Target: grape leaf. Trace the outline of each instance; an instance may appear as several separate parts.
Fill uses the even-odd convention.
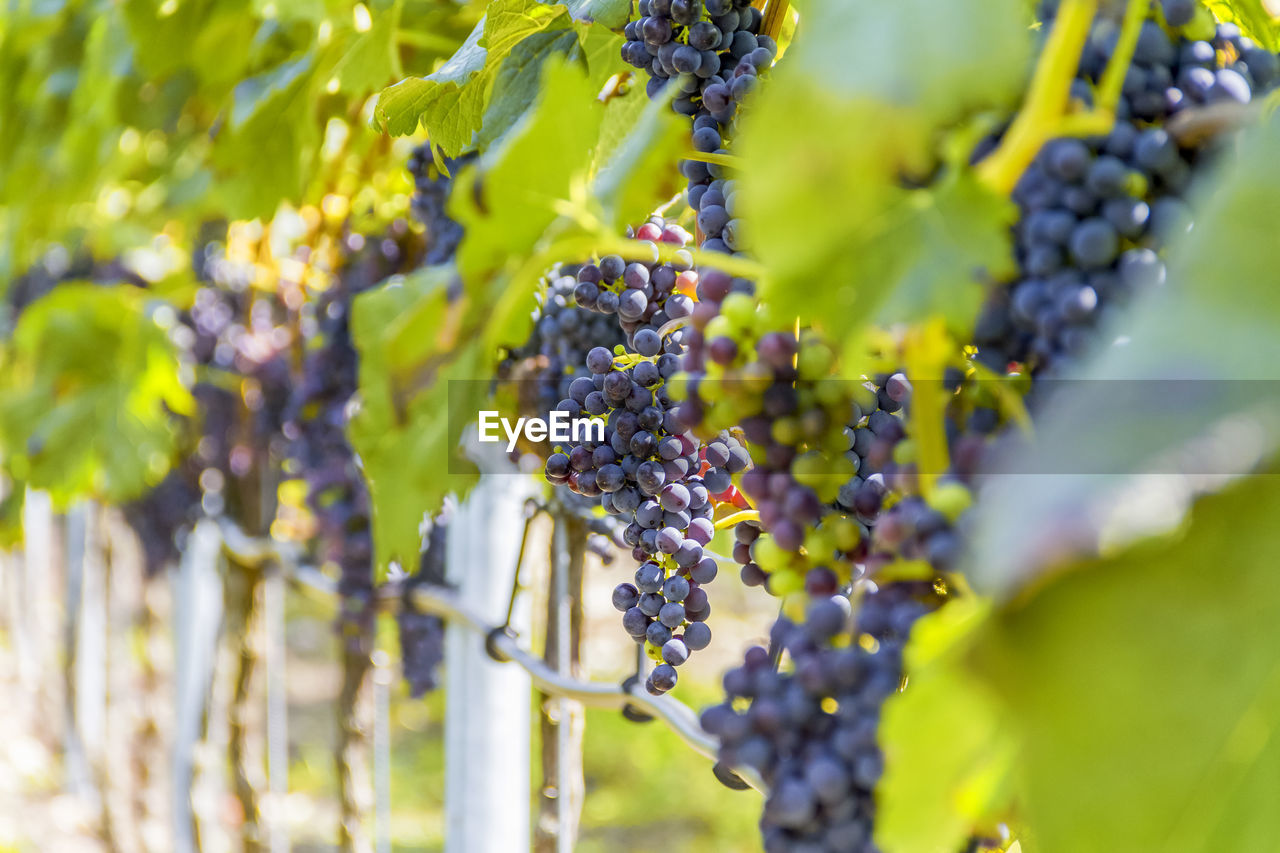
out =
[[[615,240],[613,228],[602,223],[603,211],[619,211],[624,192],[634,206],[639,191],[628,190],[648,161],[640,156],[613,157],[613,181],[605,187],[589,183],[601,142],[601,127],[609,107],[599,101],[580,63],[567,62],[551,54],[542,64],[543,81],[535,104],[475,162],[458,172],[448,210],[466,231],[453,266],[433,269],[357,298],[352,329],[361,357],[361,407],[349,431],[371,484],[378,565],[384,570],[391,559],[403,562],[415,553],[419,521],[451,490],[458,491],[472,481],[476,469],[458,449],[459,438],[489,394],[489,381],[501,347],[519,345],[528,338],[539,280],[552,264],[585,258],[602,231]],[[650,125],[672,131],[665,121],[656,119],[636,129],[641,138],[660,144]]]
[[[544,83],[535,107],[476,165],[459,172],[449,209],[467,232],[459,248],[456,267],[438,266],[356,298],[352,322],[353,338],[359,350],[361,407],[351,422],[349,435],[363,462],[372,497],[376,559],[381,573],[393,559],[405,567],[417,556],[419,523],[450,491],[460,493],[473,483],[477,469],[458,451],[462,429],[486,395],[499,343],[520,343],[528,332],[538,269],[531,280],[513,281],[513,272],[559,215],[558,201],[569,196],[572,181],[585,170],[603,108],[592,98],[585,75],[575,66],[555,61],[546,64]]]
[[[564,56],[571,60],[577,60],[580,56],[578,37],[572,30],[556,28],[531,35],[517,44],[503,60],[493,85],[493,90],[477,140],[481,151],[486,150],[509,130],[536,102],[542,79],[542,68],[547,59],[554,55]]]
[[[1280,441],[1280,299],[1274,286],[1280,251],[1269,224],[1280,218],[1280,164],[1273,155],[1280,142],[1280,122],[1274,118],[1241,141],[1239,156],[1202,175],[1193,198],[1195,228],[1171,243],[1167,284],[1149,293],[1121,318],[1127,344],[1103,349],[1042,402],[1035,441],[997,454],[976,510],[968,572],[975,585],[1006,595],[1050,563],[1074,552],[1089,552],[1175,524],[1189,499],[1264,460]],[[1163,495],[1160,512],[1133,496],[1154,492]]]
[[[350,43],[346,45],[332,72],[332,76],[338,80],[340,91],[360,96],[385,86],[388,81],[402,76],[396,42],[396,34],[400,26],[403,0],[393,0],[384,4],[374,4],[370,27],[366,31],[354,33]]]
[[[295,198],[300,194],[309,175],[307,168],[320,142],[320,134],[311,97],[306,96],[314,79],[315,57],[309,53],[240,83],[237,87],[229,124],[217,138],[212,158],[219,177],[215,186],[222,209],[229,216],[248,219],[273,214],[281,198]]]
[[[877,787],[876,841],[880,849],[906,853],[961,850],[977,826],[994,824],[997,810],[1007,804],[1012,743],[1000,726],[999,706],[986,686],[966,673],[962,666],[987,616],[988,606],[975,597],[957,599],[915,623],[904,655],[909,678],[905,689],[885,702],[879,737],[885,756],[885,771]]]
[[[1088,850],[1207,851],[1270,849],[1280,834],[1280,814],[1273,806],[1280,783],[1280,740],[1273,736],[1274,722],[1280,715],[1280,670],[1274,650],[1280,641],[1280,527],[1274,523],[1274,508],[1280,504],[1280,481],[1273,472],[1200,500],[1180,534],[1057,575],[989,621],[974,649],[974,665],[1003,702],[1002,726],[1018,741],[1019,803],[1035,833],[1035,849],[1051,853]]]
[[[456,339],[459,306],[451,293],[455,273],[447,266],[427,268],[404,279],[358,296],[353,304],[351,331],[359,356],[359,405],[348,425],[348,435],[359,456],[373,504],[373,535],[379,576],[384,575],[391,560],[403,566],[414,566],[420,545],[418,529],[426,512],[436,507],[449,492],[464,493],[474,481],[475,468],[456,456],[458,429],[451,430],[448,416],[450,378],[472,379],[485,368],[477,362],[479,348]],[[407,327],[422,334],[422,346],[456,357],[424,365],[408,362],[395,331]]]
[[[14,479],[48,491],[61,508],[85,496],[120,502],[136,497],[160,480],[168,470],[176,444],[172,413],[190,414],[194,404],[181,379],[177,353],[165,330],[147,313],[144,292],[126,285],[107,287],[83,284],[63,284],[25,309],[4,352],[0,380],[0,440],[6,465]]]
[[[374,121],[379,128],[396,136],[415,133],[420,125],[425,126],[433,144],[441,148],[447,156],[456,157],[471,143],[473,134],[480,128],[493,84],[504,59],[513,48],[530,35],[552,28],[568,28],[569,18],[564,7],[547,5],[533,0],[494,0],[465,43],[442,68],[424,78],[409,78],[382,91],[375,108]]]
[[[642,220],[658,206],[681,192],[682,179],[675,165],[687,146],[687,124],[671,110],[670,103],[675,87],[669,87],[655,99],[649,99],[641,86],[633,86],[626,95],[608,101],[600,132],[600,142],[595,153],[593,196],[605,206],[603,218],[613,228],[620,231],[627,225]]]
[[[939,127],[973,110],[1014,103],[1031,60],[1030,20],[1024,0],[955,0],[947,3],[919,0],[833,2],[829,0],[809,0],[797,4],[802,12],[796,39],[779,68],[770,98],[785,97],[777,91],[801,79],[822,83],[834,100],[865,99],[918,111],[927,126]],[[795,128],[796,133],[811,132],[813,127]]]
[[[585,75],[576,66],[558,61],[545,65],[541,95],[534,110],[497,146],[484,153],[478,166],[462,173],[450,202],[450,212],[467,231],[458,251],[458,269],[467,287],[488,285],[491,301],[481,300],[483,312],[502,315],[508,283],[492,280],[493,271],[513,268],[514,263],[530,254],[535,244],[563,213],[563,202],[572,198],[575,185],[583,186],[604,111],[594,98]],[[531,297],[533,281],[528,283],[518,297]],[[513,332],[523,337],[527,327]]]
[[[607,28],[619,31],[626,24],[631,12],[631,0],[566,0],[559,4],[565,7],[576,21],[597,22]]]
[[[1273,51],[1280,49],[1280,15],[1273,14],[1263,0],[1209,0],[1206,4],[1218,19],[1233,22],[1240,26],[1243,34],[1252,38],[1267,49]]]
[[[739,191],[754,251],[771,273],[760,293],[784,315],[795,316],[856,347],[860,332],[874,320],[905,321],[939,311],[961,328],[982,292],[973,282],[975,270],[995,271],[1009,265],[1008,231],[1011,207],[968,181],[953,178],[925,189],[910,189],[899,177],[933,171],[935,133],[974,110],[1010,104],[1025,78],[1031,46],[1019,0],[969,0],[939,5],[922,0],[900,3],[810,4],[803,8],[798,36],[743,119]],[[919,32],[921,19],[931,20],[927,35]]]

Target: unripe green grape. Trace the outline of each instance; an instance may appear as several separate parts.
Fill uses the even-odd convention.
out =
[[[904,466],[913,463],[917,460],[918,452],[918,448],[913,439],[903,439],[894,446],[893,453],[894,462]]]
[[[824,521],[824,526],[830,530],[834,542],[837,549],[844,552],[851,551],[859,545],[862,538],[859,526],[854,520],[844,515]]]
[[[801,347],[798,358],[798,370],[800,378],[811,381],[827,377],[833,364],[834,356],[826,346],[821,344],[813,344]]]
[[[768,583],[769,592],[775,596],[784,598],[802,591],[804,587],[804,579],[802,574],[789,568],[774,572],[769,576]]]
[[[777,443],[792,446],[796,445],[800,438],[800,427],[795,418],[789,417],[783,417],[774,421],[771,427],[771,436]]]
[[[927,501],[929,506],[941,513],[954,523],[959,516],[972,504],[973,497],[971,491],[961,483],[949,482],[936,485]]]
[[[703,333],[704,339],[710,341],[720,337],[735,337],[732,320],[723,312],[709,321]]]
[[[721,315],[734,327],[743,331],[748,331],[753,327],[756,303],[753,298],[743,293],[730,293],[721,304]],[[711,324],[709,324],[706,336],[708,340],[716,336],[710,332]],[[716,322],[713,318],[712,323]]]

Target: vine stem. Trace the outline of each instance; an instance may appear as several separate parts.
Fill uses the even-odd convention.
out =
[[[782,26],[788,15],[790,7],[789,0],[769,0],[764,9],[764,16],[761,27],[761,33],[767,35],[776,41],[781,30]]]
[[[996,192],[1007,195],[1043,145],[1059,126],[1069,104],[1070,85],[1079,64],[1079,60],[1098,6],[1098,0],[1063,0],[1044,49],[1036,66],[1027,99],[998,148],[978,165],[977,172],[980,180]]]
[[[696,151],[687,153],[684,157],[685,160],[698,161],[713,164],[721,165],[739,170],[741,170],[743,161],[741,157],[728,154],[723,154],[712,152],[699,152]]]
[[[759,512],[756,510],[743,510],[724,517],[714,523],[714,527],[718,530],[728,529],[740,522],[747,521],[759,521]]]

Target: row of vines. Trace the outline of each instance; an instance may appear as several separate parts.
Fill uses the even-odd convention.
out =
[[[186,563],[204,527],[315,563],[340,598],[339,845],[366,850],[360,698],[372,673],[379,611],[395,589],[404,677],[415,696],[439,686],[445,623],[413,608],[413,589],[481,568],[445,565],[450,516],[480,482],[523,495],[534,481],[556,518],[561,573],[548,603],[545,658],[576,672],[586,614],[603,612],[640,662],[625,690],[690,698],[690,662],[715,653],[732,659],[699,723],[719,755],[709,773],[730,788],[760,788],[759,842],[765,851],[1270,850],[1280,833],[1274,813],[1276,554],[1277,347],[1280,196],[1280,11],[1259,0],[898,0],[894,3],[766,0],[572,0],[143,3],[35,6],[0,26],[0,110],[25,131],[0,144],[0,275],[6,279],[0,418],[6,540],[19,547],[27,495],[59,512],[108,504],[135,533],[153,578]],[[225,617],[238,637],[277,559],[229,546]],[[593,420],[600,432],[484,444],[486,416],[508,420]],[[741,649],[725,601],[740,602],[739,584],[776,615]],[[572,838],[577,819],[545,792],[543,846]],[[582,567],[591,552],[617,577],[609,601],[584,597]],[[566,734],[548,695],[541,697],[544,771],[566,758],[548,745]],[[235,779],[247,824],[257,822],[254,786]],[[645,754],[646,728],[617,747]]]

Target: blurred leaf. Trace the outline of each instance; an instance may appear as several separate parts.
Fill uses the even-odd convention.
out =
[[[928,126],[939,127],[973,110],[1011,103],[1019,94],[1031,61],[1030,19],[1024,0],[957,0],[940,4],[930,0],[898,0],[892,4],[870,0],[803,0],[797,4],[802,14],[796,38],[778,69],[777,78],[788,82],[775,84],[769,97],[782,98],[779,90],[801,79],[823,83],[835,100],[869,100],[916,110]],[[792,131],[805,134],[814,128],[806,126]]]
[[[1030,41],[1021,0],[967,0],[944,4],[915,0],[891,4],[864,2],[843,4],[816,1],[804,4],[797,38],[743,118],[740,190],[753,250],[771,272],[760,293],[782,313],[822,327],[832,339],[855,340],[866,325],[878,319],[904,321],[941,309],[958,321],[981,294],[970,282],[974,268],[1007,264],[1007,204],[990,197],[971,183],[952,181],[933,189],[908,190],[898,176],[928,174],[933,168],[934,133],[975,110],[1010,105],[1024,82],[1030,55]]]
[[[491,271],[509,268],[530,254],[535,244],[564,211],[563,203],[576,197],[579,203],[585,203],[585,176],[603,115],[603,108],[594,99],[585,75],[577,67],[559,61],[545,65],[543,83],[536,107],[500,145],[487,151],[476,166],[459,176],[458,187],[450,201],[450,212],[464,227],[466,235],[458,250],[458,270],[469,289],[482,283],[489,284]],[[485,312],[496,310],[493,302],[484,305]]]
[[[614,74],[628,72],[632,70],[621,58],[621,49],[625,41],[621,36],[603,26],[591,25],[575,20],[574,27],[578,34],[580,43],[594,91],[599,91]]]
[[[905,661],[909,679],[905,690],[891,697],[884,706],[880,734],[886,769],[876,791],[876,842],[881,849],[904,853],[932,853],[959,850],[985,820],[993,825],[992,812],[1006,801],[1011,743],[1000,725],[999,708],[985,686],[967,674],[961,665],[988,614],[986,605],[974,597],[955,599],[938,611],[920,619],[912,630]]]
[[[0,434],[5,462],[14,478],[50,492],[61,507],[81,497],[96,497],[119,503],[137,496],[166,474],[175,448],[172,413],[191,413],[193,402],[180,377],[176,352],[165,331],[147,314],[144,293],[132,287],[64,284],[34,303],[22,315],[5,353],[0,385]]]
[[[230,126],[233,131],[241,129],[251,119],[265,112],[279,110],[281,101],[286,99],[311,68],[313,60],[312,55],[305,55],[293,61],[284,63],[270,70],[241,81],[235,88],[233,104],[230,117]]]
[[[1219,20],[1232,21],[1239,25],[1243,34],[1253,39],[1267,49],[1273,51],[1280,49],[1280,17],[1272,14],[1263,0],[1207,0],[1206,5]]]
[[[316,106],[307,92],[314,78],[315,56],[309,53],[269,71],[243,81],[237,86],[230,124],[217,138],[213,158],[222,173],[216,185],[222,208],[229,217],[247,219],[271,216],[282,198],[295,198],[300,194],[308,176],[308,166],[319,144],[320,132],[314,111]]]
[[[1038,849],[1050,853],[1103,849],[1165,852],[1269,850],[1280,833],[1280,813],[1272,806],[1280,792],[1280,741],[1272,735],[1280,710],[1280,668],[1274,650],[1280,642],[1280,529],[1274,522],[1274,508],[1280,505],[1280,479],[1272,472],[1200,501],[1180,535],[1085,565],[1048,581],[990,621],[974,652],[977,666],[1008,708],[1002,726],[1019,741],[1020,801]]]
[[[388,81],[402,76],[396,41],[396,35],[400,25],[403,0],[395,0],[381,7],[372,3],[371,26],[367,31],[356,33],[351,44],[347,47],[332,73],[338,78],[340,91],[361,96],[385,86]]]
[[[1280,253],[1271,225],[1280,219],[1280,161],[1273,155],[1280,142],[1280,118],[1241,139],[1239,155],[1203,176],[1194,199],[1196,226],[1170,246],[1168,284],[1149,293],[1124,318],[1127,344],[1103,349],[1067,382],[1042,381],[1038,432],[1033,443],[996,453],[977,510],[967,574],[984,589],[1007,595],[1028,577],[1070,553],[1094,553],[1102,545],[1171,526],[1196,492],[1220,487],[1225,479],[1250,469],[1280,444],[1280,293],[1273,286]]]
[[[981,281],[999,280],[1015,271],[1009,233],[1018,213],[1011,201],[987,190],[968,172],[947,175],[929,191],[914,191],[904,198],[894,218],[898,220],[884,238],[883,250],[899,260],[891,278],[881,284],[893,283],[880,310],[880,319],[886,324],[912,317],[942,315],[953,328],[967,331],[986,293]]]
[[[649,100],[643,86],[633,85],[628,94],[608,100],[600,132],[600,143],[597,149],[593,194],[604,206],[603,217],[610,226],[619,231],[646,218],[656,207],[682,192],[684,181],[675,165],[688,146],[688,123],[670,109],[670,103],[675,87],[667,87],[659,97]]]
[[[474,468],[456,455],[457,431],[449,430],[449,377],[474,378],[476,348],[464,348],[455,361],[442,361],[429,373],[417,372],[394,351],[387,331],[408,314],[412,321],[400,326],[433,338],[452,308],[449,293],[453,273],[448,267],[434,267],[356,297],[350,327],[359,353],[360,404],[347,430],[369,484],[373,507],[373,525],[376,561],[380,578],[385,575],[389,562],[396,561],[402,566],[415,566],[420,544],[419,527],[426,512],[435,510],[449,492],[463,493],[474,481]]]

